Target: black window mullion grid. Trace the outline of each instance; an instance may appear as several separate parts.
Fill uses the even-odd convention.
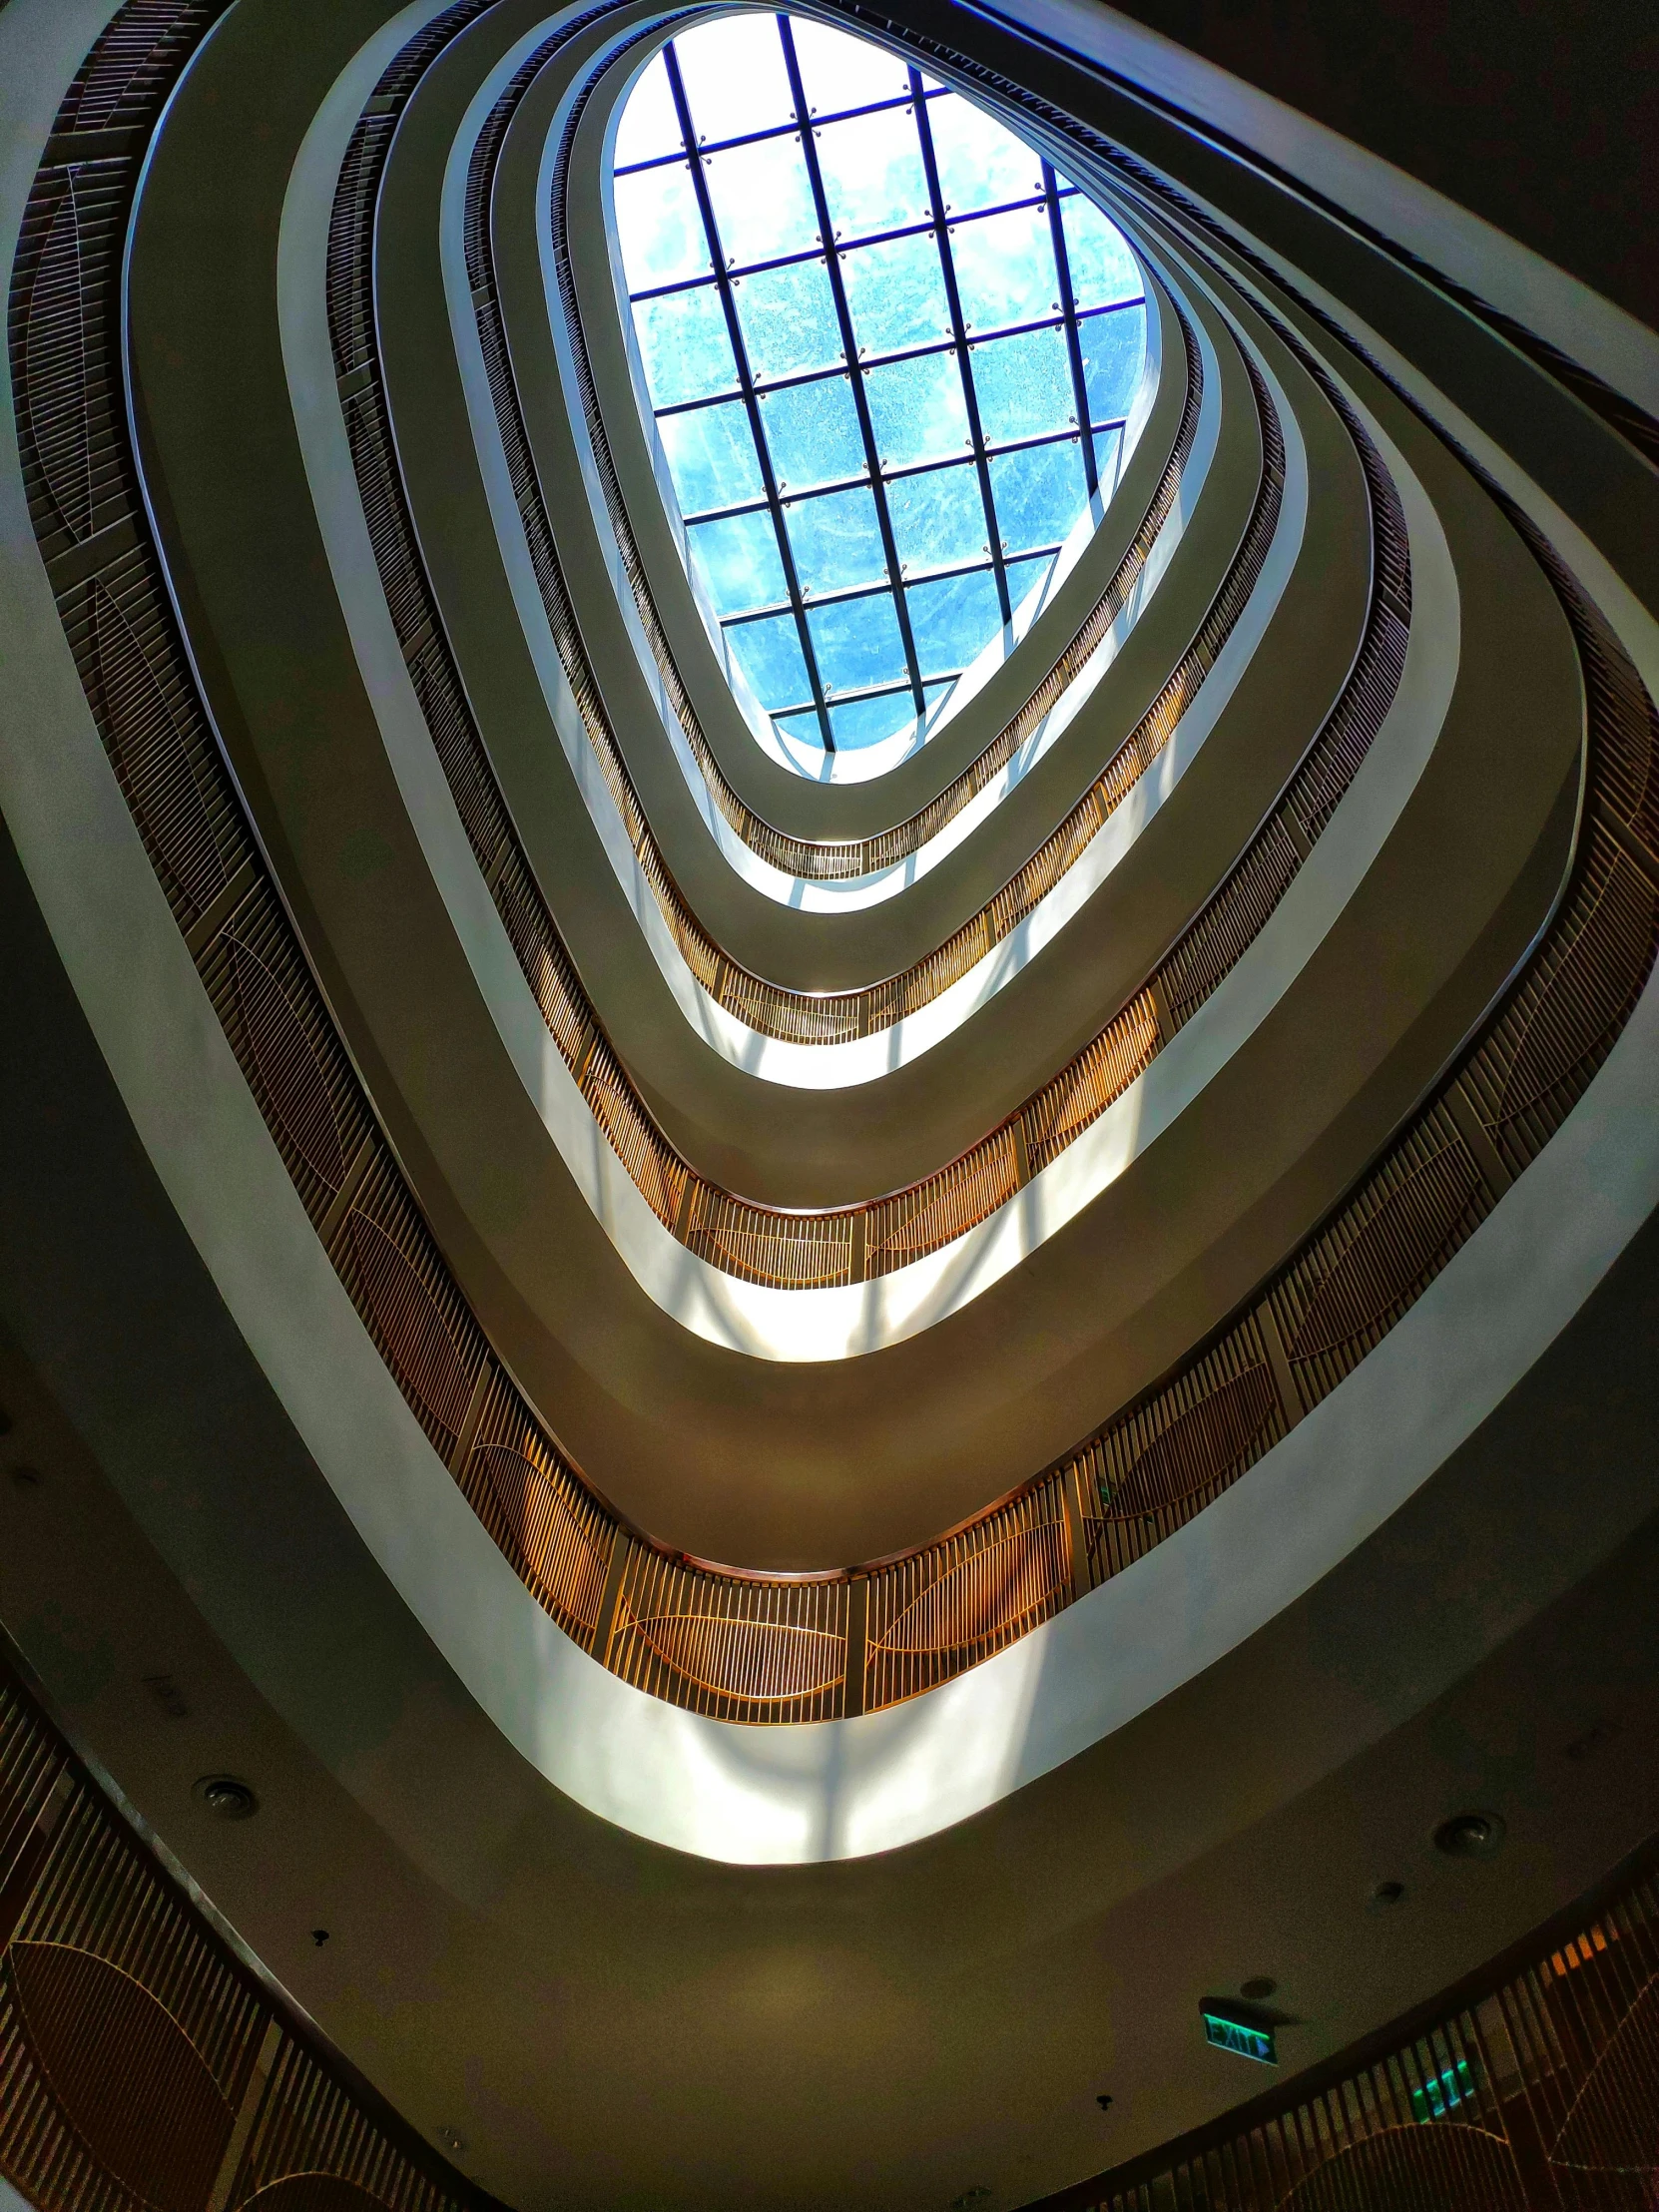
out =
[[[837,704],[859,705],[878,699],[908,695],[908,681],[903,680],[847,694]],[[958,680],[966,670],[959,668],[928,676],[926,682],[928,689],[943,690]],[[814,711],[811,702],[803,702],[796,706],[779,708],[776,713],[779,720]]]
[[[799,579],[783,517],[781,501],[735,301],[674,46],[671,42],[663,49],[666,67],[740,382],[778,543],[786,584],[826,750],[834,750],[830,720]]]
[[[1012,610],[982,428],[969,360],[968,345],[935,153],[920,75],[913,67],[909,72],[914,116],[950,318],[967,413],[973,460],[976,468],[987,527],[987,536],[1003,625],[1010,621]]]
[[[684,517],[688,528],[750,514],[770,511],[765,497],[758,497],[721,508],[712,508]],[[1054,432],[1046,432],[996,445],[990,457],[1019,453],[1072,440],[1076,433],[1069,428]],[[961,456],[890,468],[883,479],[889,484],[969,464]],[[796,505],[863,487],[863,477],[848,479],[836,479],[791,496]],[[1123,429],[1127,418],[1103,418],[1092,426],[1095,430]],[[965,564],[966,568],[988,565],[988,554],[984,564],[977,560]],[[1023,551],[1010,556],[1014,560],[1027,558]],[[659,416],[674,410],[662,409]]]
[[[789,19],[781,14],[777,20],[790,86],[800,124],[800,143],[825,252],[825,260],[848,373],[848,381],[858,420],[908,677],[918,719],[925,713],[925,699],[917,653],[902,584],[896,546],[847,298],[841,275],[814,132]]]
[[[780,269],[807,264],[822,257],[823,245],[805,248],[732,268],[733,277],[769,274]],[[920,222],[869,233],[839,243],[842,251],[898,242],[931,234],[935,227],[931,218]],[[1039,193],[951,217],[953,226],[979,223],[1002,215],[1045,205],[1044,195]],[[709,280],[705,276],[693,276],[638,289],[629,295],[639,301],[695,287]],[[702,149],[706,157],[728,149]],[[1028,326],[1037,328],[1050,319],[1044,317]]]
[[[845,605],[886,592],[890,588],[885,581],[843,587],[814,596],[813,608]],[[913,588],[989,573],[990,563],[983,558],[929,571],[908,581]],[[789,610],[787,605],[767,604],[722,617],[721,626],[727,630],[775,618]],[[1013,559],[1018,562],[1051,556],[1061,549],[1056,545],[1035,545],[1020,551]],[[936,681],[931,677],[924,677],[925,682]],[[888,685],[876,688],[890,689],[896,686]]]
[[[1098,495],[1098,476],[1074,292],[1072,285],[1056,174],[1046,159],[1042,164],[1042,175],[1059,289],[1059,302],[1061,307],[1088,498],[1093,501]]]
[[[713,154],[789,136],[798,127],[795,123],[772,126],[711,143],[700,139],[696,143],[703,152]],[[910,95],[897,95],[821,115],[814,110],[812,120],[819,124],[860,119],[873,114],[903,108],[909,104]],[[682,157],[673,151],[615,168],[614,175],[625,176],[670,165]],[[933,100],[945,96],[942,89],[926,96]]]

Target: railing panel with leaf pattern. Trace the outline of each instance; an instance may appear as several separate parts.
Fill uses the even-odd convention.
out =
[[[1652,1844],[1587,1900],[1431,2006],[1187,2137],[1029,2208],[1032,2212],[1649,2212],[1659,2172],[1659,1853]]]

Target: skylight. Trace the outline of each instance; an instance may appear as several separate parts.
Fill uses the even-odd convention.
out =
[[[1139,268],[1120,232],[1047,162],[979,108],[879,48],[803,18],[755,13],[708,21],[669,43],[644,69],[619,119],[613,162],[617,237],[655,422],[686,526],[687,554],[727,652],[794,755],[868,747],[936,724],[957,678],[1049,576],[1060,546],[1093,500],[1110,498],[1145,357],[1145,307]]]

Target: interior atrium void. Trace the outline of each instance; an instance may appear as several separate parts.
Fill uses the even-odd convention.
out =
[[[1085,0],[661,6],[620,0],[4,0],[0,7],[0,2212],[1653,2212],[1659,2169],[1659,339],[1644,289],[1646,18],[1534,9],[1496,76],[1471,67],[1469,25],[1411,0],[1212,11]]]

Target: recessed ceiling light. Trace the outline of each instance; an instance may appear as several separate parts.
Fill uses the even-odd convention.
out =
[[[1505,1825],[1499,1816],[1490,1812],[1468,1812],[1449,1817],[1434,1832],[1434,1846],[1444,1855],[1456,1858],[1490,1858],[1500,1849],[1505,1835]]]
[[[259,1809],[259,1801],[254,1789],[245,1781],[229,1775],[214,1775],[201,1778],[194,1786],[193,1795],[219,1819],[235,1822],[251,1819]]]

